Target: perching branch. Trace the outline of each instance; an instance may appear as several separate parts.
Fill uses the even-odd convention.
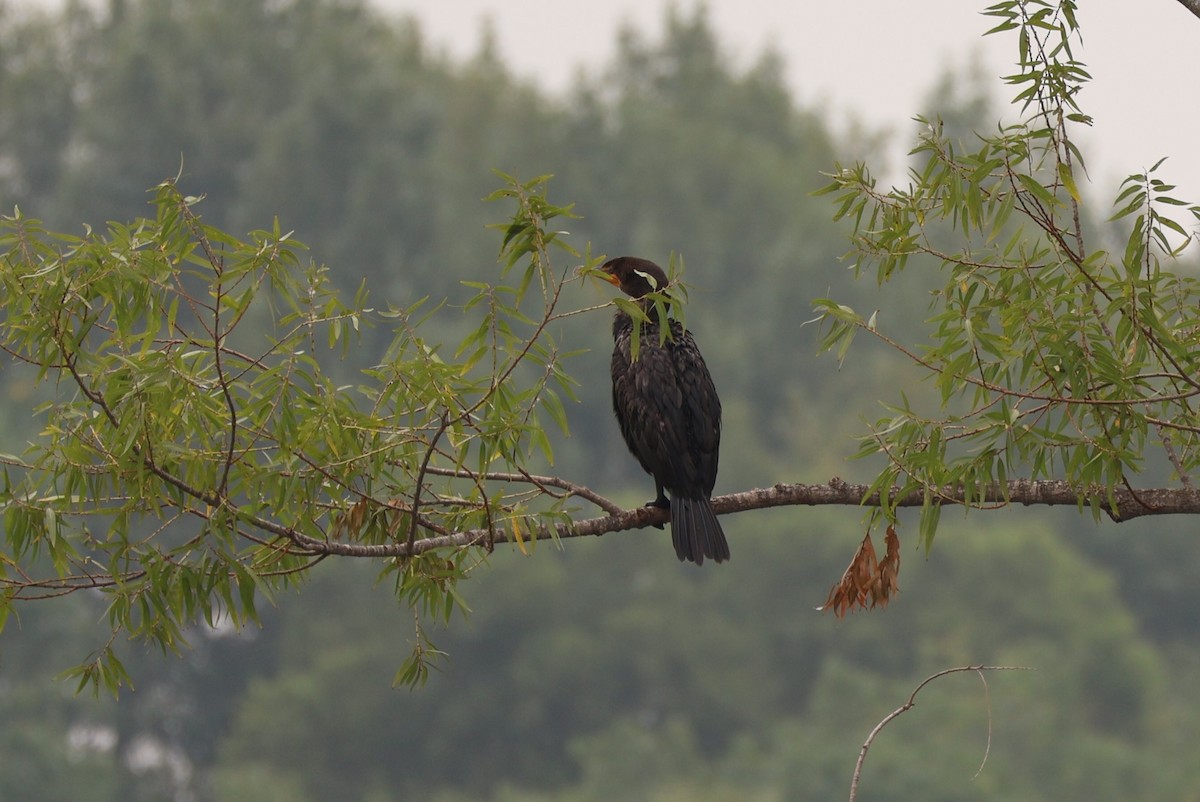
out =
[[[335,556],[375,559],[404,559],[440,549],[458,549],[522,541],[576,538],[658,526],[669,522],[668,511],[650,506],[623,510],[590,489],[554,477],[506,473],[480,475],[480,480],[530,483],[541,489],[555,487],[596,504],[609,514],[546,526],[510,529],[500,527],[471,529],[409,541],[405,538],[385,543],[366,543],[313,537],[273,521],[257,518],[249,521],[273,542],[273,549],[307,560]],[[780,484],[713,497],[713,510],[720,515],[786,506],[880,506],[879,493],[868,494],[868,485],[848,483],[836,478],[825,484]],[[1112,521],[1121,522],[1148,515],[1200,514],[1200,489],[1192,487],[1131,489],[1125,486],[1112,491],[1113,507],[1101,505]],[[1027,506],[1082,506],[1094,498],[1062,481],[1013,480],[1005,485],[994,485],[970,497],[969,506],[995,508],[1016,504]],[[0,588],[7,587],[16,599],[41,598],[87,588],[103,588],[131,579],[87,572],[39,579],[24,575],[0,580]],[[920,490],[900,496],[894,488],[887,502],[897,507],[921,507],[926,501]],[[968,503],[962,488],[939,488],[932,494],[942,505]],[[445,469],[431,467],[427,473],[445,475]],[[207,494],[196,498],[217,499]]]
[[[719,515],[785,506],[880,506],[879,493],[867,494],[868,486],[834,479],[826,484],[782,484],[713,497],[713,509]],[[437,549],[516,541],[510,532],[474,529],[415,541],[410,549],[407,543],[367,544],[316,540],[295,534],[295,543],[312,554],[375,558],[404,558]],[[1193,488],[1155,488],[1133,489],[1122,487],[1113,491],[1114,508],[1103,507],[1112,521],[1121,522],[1149,515],[1182,514],[1200,514],[1200,490]],[[1079,506],[1088,502],[1087,496],[1063,481],[1012,480],[1005,485],[992,485],[978,497],[972,496],[970,505],[996,507],[1015,504],[1027,506]],[[639,507],[603,516],[539,528],[521,535],[524,540],[542,540],[604,535],[608,533],[664,525],[669,519],[668,511],[652,507]],[[964,504],[967,498],[961,488],[940,488],[934,494],[944,504]],[[901,497],[892,496],[888,502],[898,507],[920,507],[925,503],[923,492],[915,491]],[[534,477],[542,483],[549,484],[548,477]]]

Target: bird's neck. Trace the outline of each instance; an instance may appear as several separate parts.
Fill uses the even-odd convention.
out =
[[[656,305],[653,300],[646,298],[637,299],[636,304],[646,313],[650,320],[665,323],[669,317],[672,310],[673,301],[668,295],[662,305],[661,321]]]
[[[663,305],[661,315],[653,301],[639,298],[636,302],[645,313],[647,317],[647,322],[641,323],[643,335],[648,331],[656,332],[661,329],[671,332],[672,337],[682,326],[670,316],[670,302]],[[613,335],[618,339],[623,336],[628,336],[635,323],[630,314],[623,310],[618,308],[613,320]]]

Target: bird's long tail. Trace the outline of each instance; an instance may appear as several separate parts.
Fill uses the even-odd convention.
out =
[[[671,500],[671,526],[674,548],[681,561],[687,560],[701,565],[707,557],[718,563],[730,559],[730,551],[725,535],[708,498],[684,498],[674,495]]]

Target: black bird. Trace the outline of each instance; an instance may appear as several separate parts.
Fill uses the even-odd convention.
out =
[[[614,411],[627,446],[656,484],[656,498],[646,505],[670,509],[673,545],[679,559],[702,564],[706,557],[719,563],[730,558],[728,543],[710,503],[718,468],[721,415],[721,405],[711,376],[690,332],[675,319],[660,317],[655,305],[648,298],[641,303],[650,320],[641,322],[637,359],[632,354],[633,319],[626,311],[618,310],[613,322],[614,349],[611,367]],[[643,258],[624,256],[607,261],[601,268],[608,280],[634,299],[667,291],[668,279],[661,267]],[[660,327],[668,324],[670,336],[660,343]]]

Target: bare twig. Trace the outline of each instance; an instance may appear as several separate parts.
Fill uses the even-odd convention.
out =
[[[873,742],[880,732],[893,720],[915,706],[916,697],[925,686],[940,678],[951,674],[965,672],[976,672],[982,681],[988,706],[988,725],[987,740],[983,761],[975,776],[981,772],[990,752],[991,738],[991,719],[990,698],[986,681],[983,672],[988,671],[1023,670],[1033,670],[1027,667],[1015,666],[996,666],[978,665],[974,666],[962,666],[943,670],[928,677],[917,686],[904,704],[886,716],[874,727],[861,747],[852,777],[848,802],[856,802],[858,787],[864,763],[868,752]]]
[[[467,468],[444,468],[436,466],[428,466],[425,472],[434,475],[468,478],[474,480],[517,483],[530,483],[548,495],[559,498],[563,495],[552,492],[550,488],[565,491],[565,495],[574,496],[591,502],[605,512],[615,516],[623,512],[623,508],[602,495],[586,487],[558,477],[532,474],[525,472],[489,472],[478,475]]]
[[[1159,432],[1161,440],[1168,458],[1178,475],[1181,483],[1184,487],[1191,488],[1193,485],[1191,477],[1186,471],[1169,437],[1163,427],[1159,426]]]
[[[425,476],[429,468],[430,461],[437,447],[438,442],[450,424],[449,409],[442,414],[439,426],[430,439],[423,459],[414,482],[414,487],[412,496],[410,524],[407,541],[410,552],[415,541],[419,522],[419,515],[420,497],[425,480]]]

